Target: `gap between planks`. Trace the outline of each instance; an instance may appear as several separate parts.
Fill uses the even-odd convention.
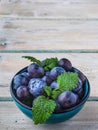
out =
[[[20,20],[46,20],[53,21],[51,20],[60,21],[73,21],[71,20],[76,21],[98,21],[98,18],[65,18],[61,17],[63,18],[50,17],[46,17],[42,18],[41,16],[41,18],[39,17],[35,18],[29,17],[30,18],[26,17],[9,17],[11,16],[7,17],[2,17],[1,15],[0,20],[3,21],[1,20],[5,21],[9,21]]]
[[[92,49],[94,50],[88,49],[90,50],[84,49],[78,49],[74,50],[76,49],[71,50],[67,49],[68,50],[0,50],[0,53],[98,53],[98,49]]]

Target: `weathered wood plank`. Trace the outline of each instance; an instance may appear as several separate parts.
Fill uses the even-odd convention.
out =
[[[98,86],[97,88],[98,80],[98,74],[97,76],[98,70],[98,54],[94,53],[95,54],[91,53],[90,54],[84,53],[81,54],[77,53],[55,53],[39,53],[41,54],[35,53],[19,53],[21,54],[17,53],[18,54],[14,53],[12,54],[6,53],[8,54],[1,53],[0,56],[0,96],[3,97],[9,97],[10,95],[9,89],[10,83],[12,78],[15,74],[17,72],[22,68],[23,68],[31,63],[25,59],[20,58],[24,55],[30,55],[42,60],[46,58],[47,57],[58,57],[59,59],[63,57],[65,57],[71,60],[73,64],[73,66],[79,69],[84,72],[84,73],[88,78],[90,80],[91,88],[91,96],[98,96]]]
[[[96,49],[94,48],[98,49],[98,23],[97,21],[75,20],[67,20],[69,21],[63,20],[21,20],[16,20],[12,21],[8,20],[9,21],[4,20],[3,22],[1,19],[0,24],[0,49],[5,50],[11,49],[14,50],[17,48],[17,49],[36,50],[46,49],[44,50],[51,49]]]
[[[41,125],[37,125],[37,126],[33,124],[32,120],[31,120],[28,118],[21,112],[20,111],[15,105],[14,102],[0,102],[0,129],[5,130],[12,130],[10,129],[17,130],[24,130],[22,129],[27,130],[27,129],[31,130],[33,129],[36,130],[51,130],[49,129],[54,130],[60,130],[58,129],[66,130],[64,129],[73,130],[71,129],[76,130],[97,130],[98,128],[98,109],[97,111],[98,106],[98,102],[87,102],[82,110],[74,117],[68,121],[58,124],[50,125],[43,124]]]
[[[85,18],[83,17],[89,18],[87,17],[93,18],[98,17],[98,1],[96,0],[80,0],[76,1],[70,0],[63,1],[65,0],[48,0],[50,1],[44,0],[30,0],[26,1],[22,0],[21,1],[17,0],[0,0],[0,15],[3,16],[11,16],[11,17],[15,16],[38,17],[68,17],[66,18],[73,17],[78,17]]]

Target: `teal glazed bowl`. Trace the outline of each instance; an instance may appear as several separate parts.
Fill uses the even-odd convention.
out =
[[[73,117],[74,116],[82,109],[86,102],[90,94],[90,85],[88,80],[86,77],[86,80],[83,86],[84,91],[83,94],[81,101],[79,103],[72,107],[71,108],[65,109],[65,111],[58,113],[53,113],[49,119],[44,123],[49,124],[50,124],[63,122]],[[14,84],[13,85],[14,76],[11,82],[10,88],[10,92],[13,100],[17,106],[25,115],[31,119],[32,119],[33,115],[32,114],[32,109],[28,106],[24,104],[20,101],[18,100],[16,96],[13,88]],[[26,72],[27,68],[26,66],[25,68],[19,71],[16,75],[23,72]],[[74,72],[81,71],[75,68],[73,68],[73,69]]]

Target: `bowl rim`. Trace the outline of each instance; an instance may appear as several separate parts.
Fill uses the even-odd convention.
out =
[[[10,93],[12,97],[12,99],[16,101],[18,103],[23,107],[29,110],[32,110],[32,108],[21,102],[15,95],[13,91],[13,83],[14,77],[18,74],[23,73],[21,72],[26,72],[28,66],[25,67],[16,73],[13,77],[10,84]],[[75,109],[76,108],[77,108],[82,105],[86,102],[90,94],[90,84],[86,76],[84,77],[86,77],[86,81],[88,85],[88,90],[86,95],[85,98],[78,103],[76,105],[64,110],[65,111],[62,111],[58,113],[52,113],[55,114],[59,114],[71,111]],[[79,71],[82,73],[81,71],[76,68],[72,67],[74,70]]]

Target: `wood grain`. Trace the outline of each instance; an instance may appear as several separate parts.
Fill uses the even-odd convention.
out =
[[[36,130],[51,130],[49,129],[54,130],[61,130],[59,129],[66,130],[64,129],[73,130],[71,129],[76,130],[97,130],[98,128],[98,109],[97,111],[98,106],[98,102],[87,102],[82,110],[74,117],[68,121],[58,124],[50,125],[43,124],[41,125],[37,125],[37,126],[33,124],[32,120],[31,120],[28,118],[21,112],[20,111],[15,105],[14,102],[0,102],[0,129],[5,130],[9,130],[13,129],[14,130],[24,130],[22,129],[27,130],[27,129],[31,130],[33,129]]]
[[[0,15],[3,16],[7,16],[16,17],[14,16],[22,17],[20,16],[25,17],[25,16],[28,17],[60,17],[71,18],[69,17],[78,18],[76,17],[83,18],[97,18],[98,16],[98,1],[96,0],[77,0],[79,1],[68,0],[64,1],[64,0],[33,0],[34,1],[30,0],[25,1],[23,0],[0,0]]]
[[[85,53],[80,54],[78,53],[60,53],[38,53],[40,54],[36,53],[32,54],[30,53],[24,54],[26,53],[15,54],[17,53],[9,54],[10,53],[5,54],[1,53],[0,56],[0,96],[2,97],[6,96],[4,97],[10,96],[9,88],[10,84],[12,78],[18,71],[26,66],[27,66],[32,62],[30,62],[25,59],[20,58],[25,55],[30,55],[42,60],[46,58],[47,57],[58,57],[59,59],[63,57],[70,59],[74,67],[75,67],[81,70],[88,78],[90,82],[91,86],[91,96],[98,96],[98,86],[97,88],[98,80],[98,74],[97,76],[98,70],[98,54],[94,53],[89,54]]]
[[[70,49],[88,49],[86,50],[93,49],[98,49],[98,23],[97,21],[79,20],[8,20],[4,19],[6,20],[0,20],[0,49],[5,50],[14,50],[18,49],[35,50],[40,50],[45,49],[43,50],[51,49],[49,50],[56,49],[54,50]]]
[[[0,70],[0,126],[0,130],[40,130],[66,130],[64,129],[71,130],[98,130],[98,70],[98,0],[74,0],[76,1],[70,0],[26,0],[28,1],[20,0],[0,0],[0,53]],[[10,83],[14,75],[21,69],[30,64],[30,62],[25,59],[20,58],[25,55],[31,55],[37,58],[42,60],[47,57],[56,57],[60,58],[65,57],[71,60],[74,67],[78,68],[87,76],[90,82],[91,87],[91,91],[90,96],[93,97],[89,99],[82,110],[73,118],[68,121],[64,122],[60,124],[48,125],[41,125],[35,126],[32,121],[23,114],[16,106],[12,100],[10,94]],[[38,53],[43,50],[62,50],[60,51],[66,50],[67,53]],[[72,50],[78,53],[68,53],[67,50]],[[86,50],[84,53],[79,53],[84,51],[82,50]],[[33,49],[33,53],[29,52]],[[86,52],[91,52],[87,54]]]

